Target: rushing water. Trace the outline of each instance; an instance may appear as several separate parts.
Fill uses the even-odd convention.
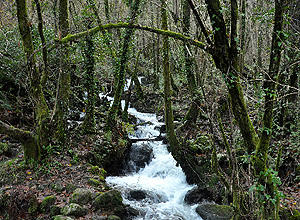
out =
[[[140,213],[134,220],[200,220],[202,219],[195,211],[196,206],[190,206],[184,203],[184,196],[193,186],[187,184],[185,175],[180,166],[176,166],[176,162],[172,156],[168,151],[166,145],[161,142],[163,141],[143,141],[136,144],[146,144],[152,148],[154,157],[148,165],[136,172],[121,176],[109,177],[106,179],[108,184],[120,190],[124,199],[124,203],[129,205]],[[161,133],[154,128],[163,124],[157,121],[156,114],[141,113],[132,108],[129,108],[128,112],[138,118],[138,123],[145,122],[151,122],[151,124],[146,124],[138,127],[137,131],[130,138],[151,138],[159,135]],[[146,198],[138,201],[130,197],[130,190],[141,190],[147,194]]]

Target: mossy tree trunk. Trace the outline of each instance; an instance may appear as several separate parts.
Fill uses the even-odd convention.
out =
[[[214,35],[214,49],[211,53],[215,62],[217,69],[218,67],[221,71],[229,92],[231,99],[232,110],[246,145],[247,151],[251,154],[256,148],[258,141],[258,137],[249,116],[242,89],[239,76],[238,56],[237,45],[237,23],[238,9],[237,2],[233,0],[231,2],[231,32],[230,39],[227,35],[225,22],[222,13],[221,14],[222,9],[219,0],[206,0],[208,12],[210,17],[213,29]]]
[[[37,11],[38,19],[38,30],[41,40],[43,48],[42,50],[42,54],[44,65],[44,70],[41,79],[41,83],[44,88],[45,85],[48,80],[49,75],[48,68],[48,54],[47,49],[45,45],[46,45],[46,41],[44,36],[43,27],[42,9],[41,8],[40,2],[39,0],[35,0],[36,7]]]
[[[95,78],[94,66],[95,66],[94,52],[95,50],[93,41],[93,37],[91,35],[87,35],[89,36],[86,36],[84,52],[85,60],[85,69],[86,71],[84,77],[84,85],[87,93],[87,97],[85,111],[86,114],[84,119],[83,126],[83,132],[86,134],[94,133],[95,131],[95,98],[96,96],[95,91],[96,87]]]
[[[189,91],[192,98],[191,99],[191,105],[184,119],[184,121],[191,121],[195,123],[198,117],[199,113],[199,100],[200,100],[196,90],[196,81],[195,76],[193,72],[193,61],[191,52],[190,48],[191,48],[189,44],[184,44],[184,69],[187,79]],[[189,31],[190,33],[190,15],[191,9],[188,0],[184,0],[183,3],[183,32],[186,36],[190,36]]]
[[[126,29],[123,37],[122,44],[119,54],[118,62],[116,68],[116,78],[117,80],[115,90],[114,100],[112,105],[109,111],[106,123],[106,129],[111,130],[115,127],[116,123],[116,117],[118,112],[120,108],[121,98],[124,89],[125,83],[125,70],[128,58],[128,55],[129,45],[131,41],[134,31],[135,30],[131,28],[127,28],[129,29]],[[134,23],[136,19],[140,3],[140,0],[135,0],[131,2],[131,10],[130,21],[129,25]]]
[[[26,57],[28,77],[30,81],[30,88],[31,96],[33,101],[35,113],[36,127],[36,133],[34,138],[26,138],[24,141],[20,140],[24,146],[24,155],[26,160],[32,158],[38,161],[41,157],[41,152],[42,146],[48,146],[48,128],[49,110],[45,100],[42,88],[41,81],[41,75],[36,66],[36,61],[34,53],[34,48],[31,34],[30,25],[27,12],[26,0],[17,0],[17,13],[19,29],[21,37],[22,37],[23,49]],[[25,136],[28,136],[29,132],[26,132]],[[21,131],[16,129],[13,131]],[[32,139],[28,142],[27,139]],[[10,133],[13,135],[15,132]]]
[[[162,50],[163,66],[164,89],[164,96],[165,116],[165,120],[167,132],[167,136],[169,143],[169,150],[173,153],[171,154],[176,155],[177,152],[179,147],[178,145],[178,141],[175,135],[174,123],[172,105],[171,94],[172,96],[171,85],[171,76],[169,60],[169,43],[168,36],[163,36],[163,46]],[[162,30],[168,30],[167,13],[166,8],[166,4],[165,0],[161,0],[161,4],[162,26]]]
[[[68,113],[69,104],[70,84],[70,74],[68,62],[69,56],[69,45],[67,44],[65,45],[61,45],[61,58],[60,56],[61,61],[60,65],[59,82],[58,98],[57,103],[58,108],[57,115],[57,138],[60,143],[64,145],[66,138],[66,132]],[[69,33],[68,0],[59,0],[59,38],[65,38]]]
[[[272,37],[272,43],[270,57],[270,62],[268,74],[265,75],[264,83],[263,87],[265,95],[264,110],[263,123],[262,127],[262,131],[259,143],[257,146],[255,155],[253,158],[253,162],[255,173],[259,178],[259,183],[266,187],[266,194],[270,196],[270,199],[261,204],[262,208],[262,219],[279,219],[279,198],[277,194],[277,186],[274,182],[271,175],[266,176],[267,164],[268,158],[267,160],[270,141],[272,134],[273,112],[275,97],[276,99],[276,82],[278,81],[278,77],[280,65],[282,46],[282,40],[284,39],[283,30],[283,14],[285,6],[285,0],[275,0],[275,10],[274,25]]]

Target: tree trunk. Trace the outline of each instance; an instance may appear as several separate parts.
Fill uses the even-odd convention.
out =
[[[274,102],[276,95],[276,83],[278,79],[278,76],[280,65],[282,46],[282,39],[284,39],[283,33],[283,13],[285,5],[285,0],[275,0],[275,10],[274,25],[272,37],[272,44],[270,56],[270,62],[268,74],[265,75],[264,86],[265,97],[264,110],[263,123],[261,137],[258,145],[256,149],[256,153],[253,158],[253,162],[255,173],[259,178],[259,183],[266,186],[266,193],[276,202],[265,201],[261,204],[263,207],[262,219],[279,219],[279,199],[276,193],[277,191],[277,187],[272,180],[272,175],[266,176],[265,173],[267,166],[267,159],[270,141],[272,134],[273,112]]]
[[[49,110],[47,105],[45,101],[41,83],[41,76],[37,69],[32,38],[27,13],[26,0],[17,0],[17,14],[20,34],[22,38],[23,45],[23,49],[26,57],[27,65],[28,77],[29,75],[31,89],[30,90],[32,98],[34,104],[36,125],[36,137],[31,140],[36,139],[36,143],[33,141],[24,141],[24,155],[26,160],[32,158],[38,161],[41,157],[41,146],[48,146],[48,128]]]
[[[163,70],[164,86],[164,90],[165,120],[167,131],[167,136],[169,143],[169,149],[174,156],[177,152],[179,147],[178,145],[178,141],[175,135],[174,128],[174,124],[171,95],[172,91],[171,90],[171,77],[169,59],[169,45],[168,36],[163,36],[163,50],[162,48],[163,55],[162,53],[163,59]],[[162,13],[162,29],[164,30],[168,30],[166,4],[165,0],[162,0],[161,15]]]
[[[196,81],[195,77],[193,73],[193,60],[191,56],[190,49],[190,45],[188,44],[184,44],[184,48],[185,64],[184,69],[187,79],[189,91],[192,98],[191,101],[191,105],[184,119],[184,121],[193,121],[195,124],[199,114],[199,97],[197,93],[196,92]],[[183,32],[186,36],[190,36],[189,31],[190,33],[190,10],[191,12],[190,6],[188,0],[184,0],[183,3]]]
[[[231,11],[231,33],[230,42],[231,48],[229,45],[229,39],[226,32],[226,28],[223,16],[221,13],[221,6],[219,0],[206,0],[209,15],[211,20],[214,33],[214,50],[212,51],[212,55],[215,62],[217,68],[221,70],[231,98],[232,110],[236,120],[238,124],[242,135],[245,142],[248,153],[251,154],[256,148],[258,141],[258,137],[255,131],[252,123],[250,119],[244,98],[239,76],[238,57],[237,45],[236,38],[236,30],[238,11],[237,2],[232,0]]]
[[[57,138],[60,143],[64,145],[66,138],[66,130],[68,114],[69,103],[70,85],[70,72],[68,63],[69,55],[69,45],[61,45],[61,58],[60,56],[61,61],[59,79],[59,86],[58,97],[57,104],[58,102],[57,123]],[[63,38],[68,35],[69,31],[68,0],[59,0],[59,37]]]
[[[85,69],[86,69],[84,85],[87,92],[87,101],[85,109],[85,113],[86,113],[83,124],[83,130],[85,134],[95,133],[95,95],[96,97],[95,91],[96,87],[95,80],[94,66],[95,66],[94,52],[95,50],[93,40],[91,35],[87,35],[89,36],[86,36],[86,44],[84,49],[85,59]]]
[[[123,39],[122,47],[119,54],[120,54],[119,60],[117,64],[118,65],[116,71],[117,83],[116,83],[114,99],[113,103],[109,111],[106,123],[106,128],[110,130],[114,128],[116,123],[116,117],[120,106],[121,98],[124,89],[125,81],[125,69],[128,57],[129,42],[130,44],[132,37],[132,36],[134,32],[134,29],[130,28],[125,30],[125,33]],[[131,8],[130,23],[131,25],[135,22],[140,3],[140,0],[135,0],[132,4]]]

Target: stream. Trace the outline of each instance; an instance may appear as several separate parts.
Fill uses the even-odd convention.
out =
[[[203,219],[195,212],[196,205],[190,206],[184,203],[184,198],[188,190],[192,189],[194,187],[186,182],[186,177],[180,166],[176,166],[176,162],[167,149],[167,145],[162,143],[164,141],[137,141],[134,145],[143,145],[151,148],[153,153],[153,159],[143,168],[138,169],[132,164],[130,164],[131,168],[124,176],[117,176],[107,177],[106,180],[111,187],[116,188],[122,193],[123,202],[131,207],[138,212],[138,215],[132,219],[139,220],[199,220]],[[136,123],[144,123],[144,125],[138,126],[134,134],[129,138],[140,139],[159,137],[160,133],[156,128],[164,124],[159,122],[155,114],[146,113],[142,113],[133,108],[129,108],[128,113],[135,116],[139,122]],[[142,197],[138,199],[133,199],[131,192],[135,192],[141,193]],[[143,122],[152,122],[147,124]]]

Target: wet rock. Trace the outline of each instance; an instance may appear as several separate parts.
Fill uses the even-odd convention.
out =
[[[57,199],[56,196],[52,195],[52,196],[45,197],[43,201],[41,202],[40,207],[41,212],[45,213],[46,212],[50,211],[51,206],[55,203],[56,199]]]
[[[90,190],[82,188],[77,188],[73,194],[72,195],[70,199],[71,204],[72,203],[75,203],[83,205],[88,204],[92,199],[92,194]]]
[[[140,211],[134,208],[129,206],[130,207],[126,207],[126,210],[130,216],[136,216],[140,215]]]
[[[131,151],[129,156],[131,161],[132,162],[130,167],[129,168],[130,171],[135,171],[139,169],[137,168],[141,168],[145,167],[146,163],[147,165],[153,157],[153,149],[147,145],[145,144],[141,144],[134,143],[131,147]]]
[[[121,195],[119,191],[114,189],[107,192],[102,193],[98,196],[96,197],[94,201],[93,206],[96,209],[100,209],[106,211],[111,211],[116,214],[121,216],[126,214],[125,206],[124,206],[122,202],[123,200]]]
[[[63,215],[68,216],[82,217],[83,216],[87,214],[87,209],[75,203],[69,203],[71,204],[64,206],[66,207],[63,207],[61,211]]]
[[[196,211],[203,219],[204,220],[230,220],[233,216],[233,208],[229,206],[214,204],[201,204],[203,205],[199,205],[196,209]]]
[[[195,187],[188,191],[186,195],[185,196],[184,200],[187,204],[191,205],[200,203],[204,200],[210,200],[212,197],[212,195],[210,191],[206,188],[201,188],[197,186],[195,186]]]
[[[130,197],[136,200],[138,200],[138,201],[146,198],[146,193],[142,190],[133,190],[131,191],[130,192]]]

